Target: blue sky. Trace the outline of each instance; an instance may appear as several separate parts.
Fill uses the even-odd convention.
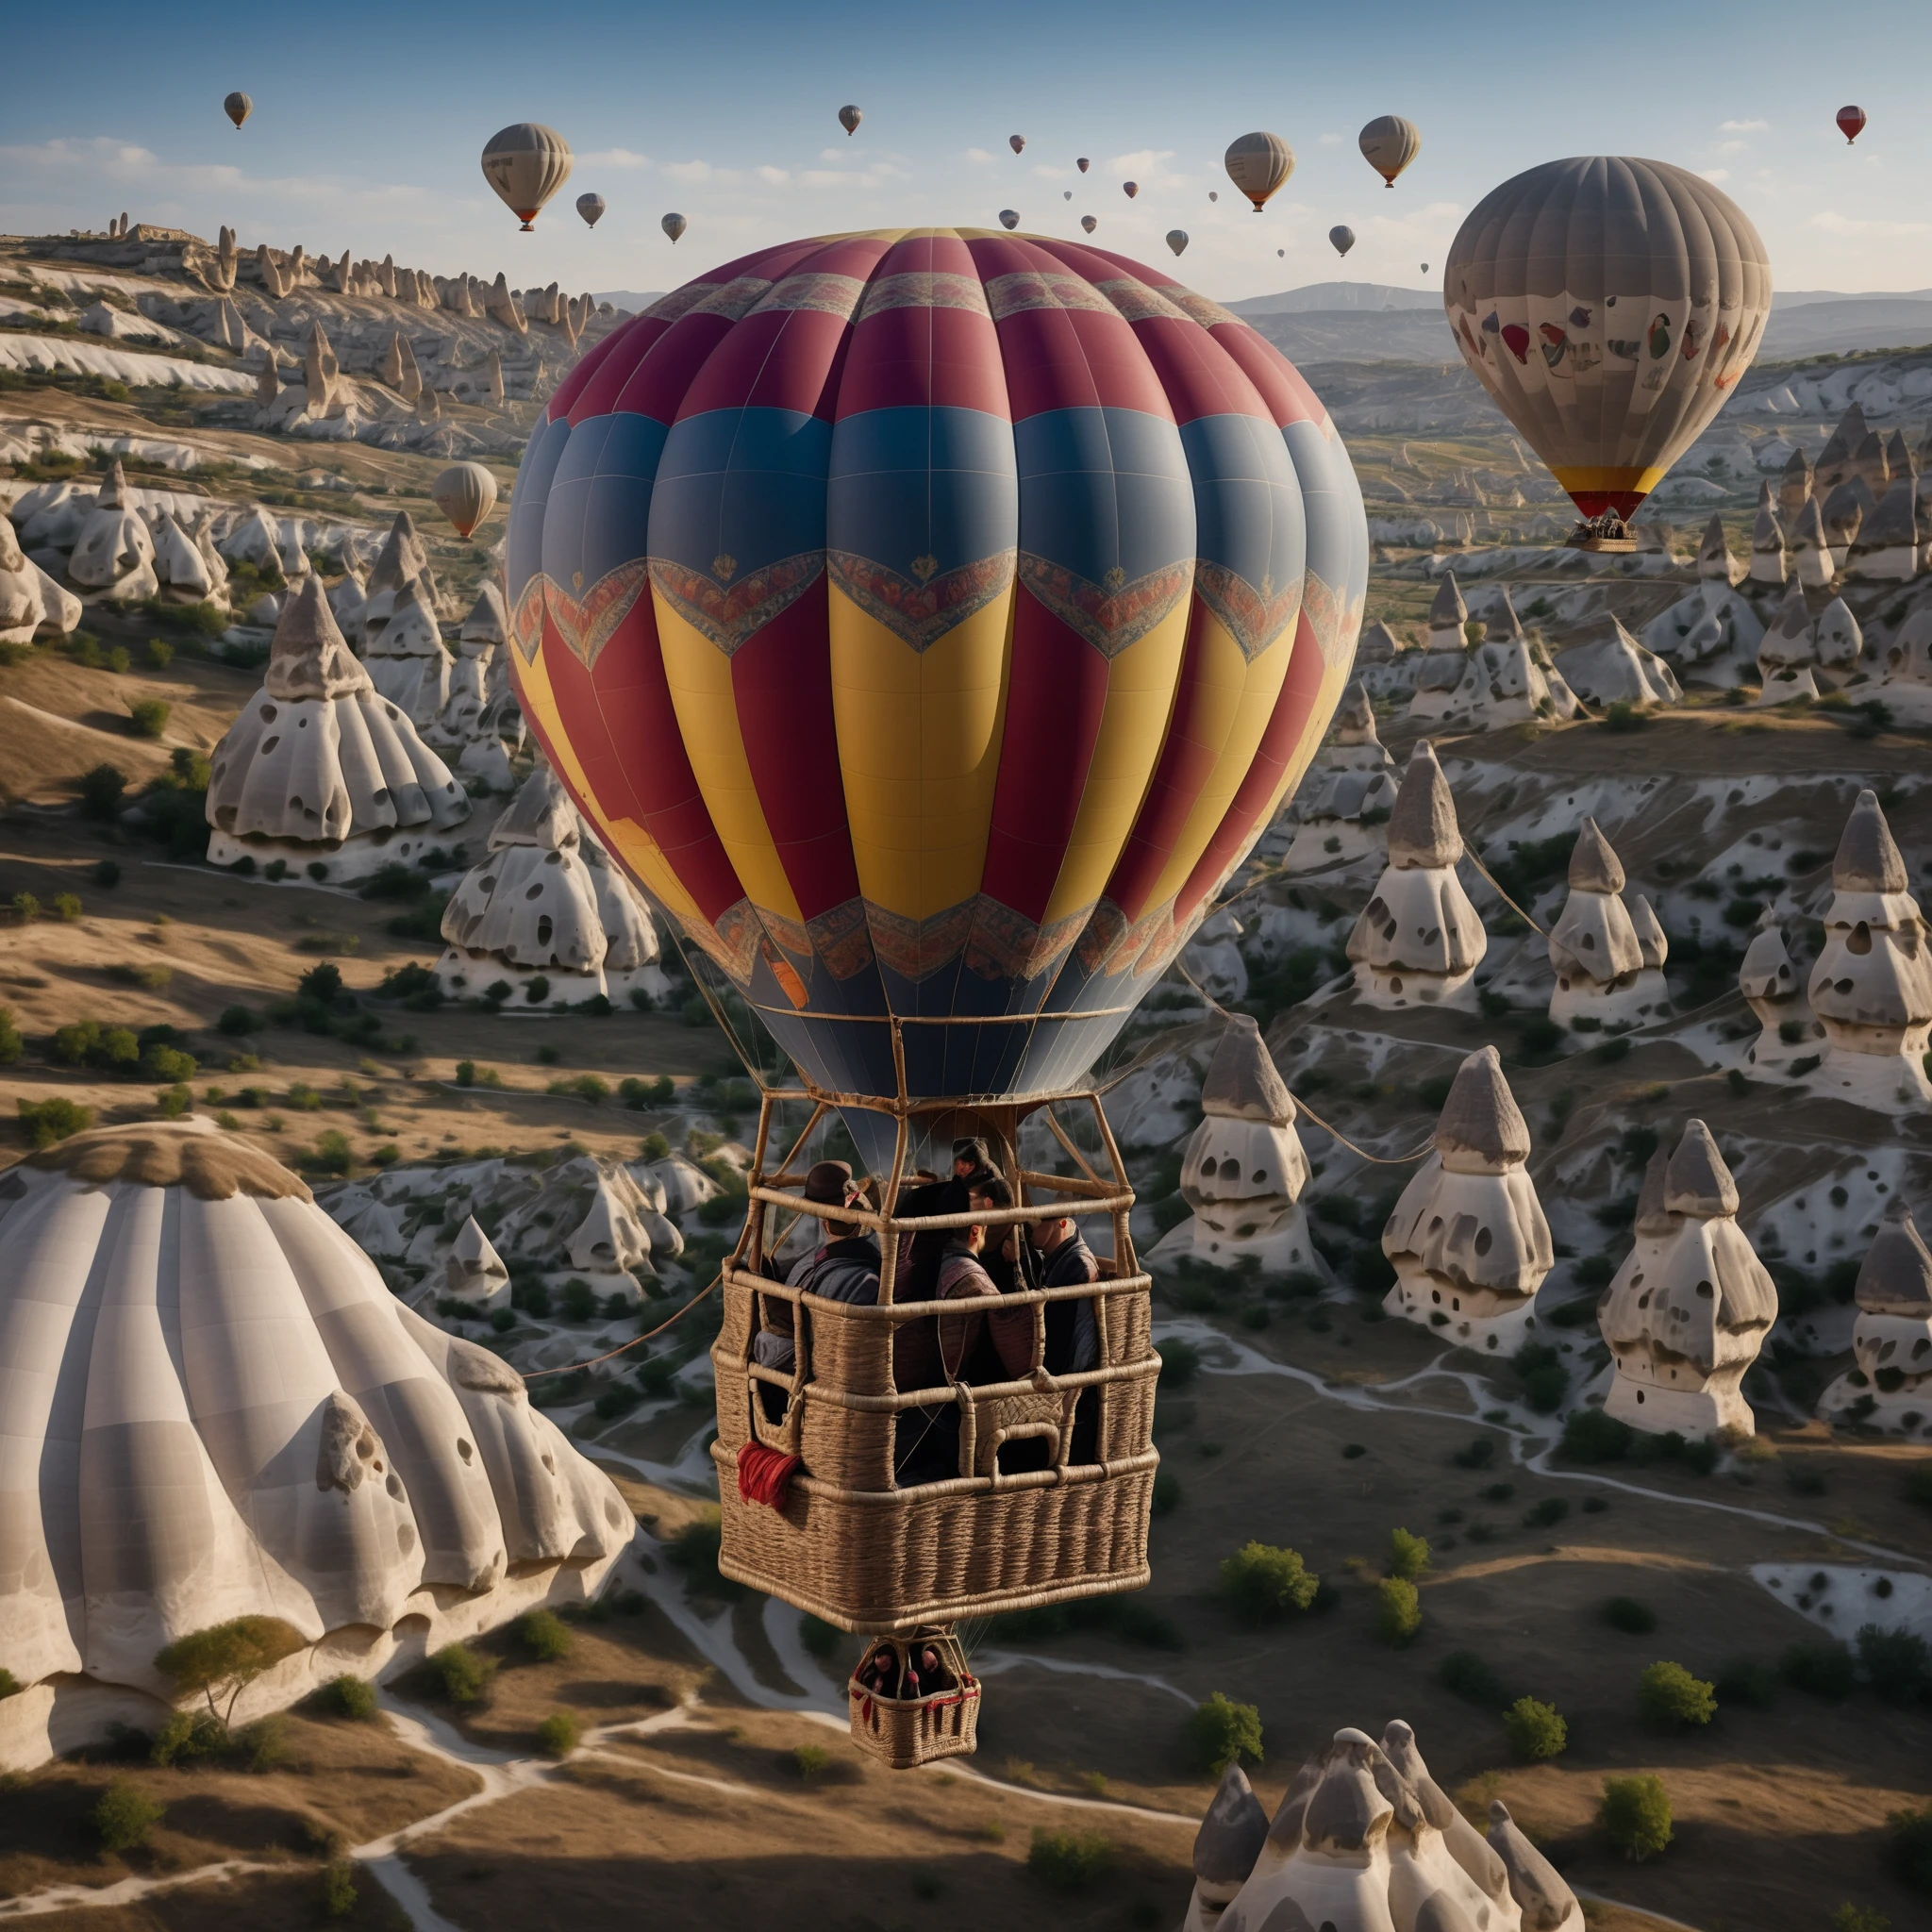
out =
[[[84,36],[61,8],[38,8],[8,25],[8,66],[51,84],[12,90],[0,140],[0,228],[21,233],[99,225],[123,208],[142,218],[325,251],[579,288],[666,288],[750,247],[824,230],[917,223],[989,225],[1009,206],[1031,230],[1074,235],[1082,212],[1101,218],[1096,242],[1165,265],[1169,228],[1190,233],[1184,278],[1224,300],[1337,276],[1430,287],[1460,218],[1491,185],[1538,161],[1580,151],[1642,154],[1706,172],[1740,202],[1766,238],[1779,288],[1908,289],[1932,286],[1932,126],[1921,102],[1932,49],[1932,5],[1879,0],[1850,15],[1780,0],[1685,9],[1519,9],[1406,5],[1076,6],[987,0],[942,9],[869,4],[380,8],[364,4],[266,9],[105,2],[88,8]],[[476,158],[489,134],[519,118],[556,125],[579,157],[572,181],[527,237],[483,184]],[[1247,213],[1219,167],[1226,142],[1253,126],[1281,133],[1299,157],[1295,174],[1262,218]],[[1423,132],[1421,158],[1389,193],[1356,152],[1360,124],[1388,110],[1408,115]],[[237,135],[219,106],[233,86],[255,97],[255,118]],[[586,188],[605,194],[610,209],[592,234],[570,206]],[[1848,100],[1871,117],[1855,149],[1831,125]],[[1324,239],[1337,222],[1360,238],[1343,268]],[[658,229],[668,208],[691,223],[675,250]],[[834,117],[847,100],[866,115],[850,141]]]

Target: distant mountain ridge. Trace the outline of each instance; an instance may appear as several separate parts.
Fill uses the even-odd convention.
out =
[[[594,291],[595,300],[600,303],[609,302],[615,308],[640,313],[651,304],[659,299],[665,291]]]
[[[1439,291],[1347,281],[1331,281],[1304,286],[1293,290],[1230,302],[1224,305],[1231,312],[1247,317],[1314,312],[1441,309],[1441,300]]]

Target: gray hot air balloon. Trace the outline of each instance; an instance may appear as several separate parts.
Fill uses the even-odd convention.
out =
[[[1429,271],[1429,264],[1425,261],[1420,264],[1422,274],[1426,275]]]
[[[1211,204],[1218,202],[1218,192],[1210,190],[1208,197]]]
[[[1123,183],[1123,191],[1129,199],[1137,197],[1139,191],[1139,183],[1130,180]]]
[[[1010,231],[1017,228],[1020,217],[1017,211],[1010,209],[1004,209],[999,212],[998,218],[1004,227]]]
[[[1295,166],[1294,152],[1281,137],[1261,130],[1240,136],[1226,150],[1224,165],[1233,184],[1251,199],[1255,212],[1260,213],[1269,198],[1288,180]]]
[[[238,131],[252,112],[252,100],[246,93],[238,90],[227,94],[224,103],[225,111]]]
[[[1744,212],[1707,180],[1674,165],[1641,158],[1591,157],[1556,160],[1521,174],[1486,195],[1459,228],[1444,269],[1445,314],[1466,362],[1588,518],[1627,518],[1712,420],[1754,358],[1770,308],[1773,281],[1765,247]]]
[[[1175,229],[1168,232],[1165,238],[1167,244],[1174,256],[1178,257],[1184,253],[1189,243],[1189,236],[1184,230]]]
[[[1026,143],[1024,135],[1015,134],[1008,137],[1008,143],[1013,153],[1017,156],[1023,152]]]
[[[1420,149],[1420,134],[1413,124],[1400,116],[1383,115],[1369,122],[1360,131],[1357,143],[1365,158],[1384,177],[1386,187],[1392,189],[1396,178],[1414,159]]]
[[[681,213],[670,212],[661,217],[660,227],[674,244],[679,240],[688,227],[687,220]]]
[[[1345,257],[1355,243],[1356,238],[1353,230],[1344,225],[1339,225],[1328,231],[1328,238],[1340,257]]]
[[[848,104],[838,109],[838,119],[849,137],[854,133],[862,121],[862,113],[859,108],[855,105]]]
[[[1091,235],[1094,232],[1098,225],[1096,217],[1090,214],[1081,217],[1081,225],[1086,232]]]
[[[464,539],[488,517],[497,499],[498,490],[493,475],[480,463],[465,460],[447,469],[437,477],[430,491],[433,502]]]
[[[1089,171],[1091,164],[1090,158],[1085,157],[1076,158],[1076,166],[1079,172],[1084,174]]]
[[[607,204],[604,197],[594,192],[588,192],[578,197],[575,204],[577,211],[588,226],[594,227],[606,209]]]
[[[1073,197],[1072,191],[1063,191],[1063,199],[1070,202]]]
[[[1285,249],[1279,248],[1277,250],[1277,257],[1280,258],[1285,257]]]
[[[520,123],[502,129],[485,145],[481,159],[482,170],[492,190],[520,219],[525,232],[531,232],[536,215],[569,178],[574,161],[571,149],[561,135],[541,124]]]

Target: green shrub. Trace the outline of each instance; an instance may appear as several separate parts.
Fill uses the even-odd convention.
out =
[[[1201,1363],[1200,1351],[1185,1341],[1171,1341],[1156,1345],[1161,1359],[1160,1379],[1166,1381],[1171,1391],[1184,1388],[1198,1373]]]
[[[1886,1915],[1876,1910],[1847,1901],[1838,1907],[1831,1920],[1832,1932],[1891,1932],[1891,1922]]]
[[[173,645],[163,640],[158,638],[148,640],[145,648],[145,657],[150,667],[156,670],[166,670],[171,664],[175,654]]]
[[[1457,1650],[1445,1657],[1438,1668],[1437,1680],[1443,1688],[1475,1705],[1492,1710],[1500,1707],[1505,1700],[1504,1689],[1488,1663],[1472,1650]]]
[[[1886,1630],[1874,1624],[1860,1627],[1856,1638],[1858,1659],[1868,1680],[1890,1706],[1909,1707],[1932,1691],[1932,1660],[1925,1640],[1904,1628]]]
[[[1713,1683],[1719,1706],[1740,1706],[1768,1709],[1775,1701],[1776,1674],[1771,1665],[1759,1659],[1740,1656],[1726,1661]]]
[[[1788,1684],[1807,1693],[1838,1701],[1850,1695],[1857,1677],[1852,1656],[1843,1644],[1801,1642],[1789,1647],[1781,1660],[1781,1672]]]
[[[369,1682],[352,1674],[344,1674],[331,1680],[323,1690],[322,1702],[336,1714],[354,1721],[364,1722],[373,1720],[379,1707],[375,1687]]]
[[[125,774],[110,763],[104,762],[92,768],[83,775],[80,786],[82,808],[88,817],[102,821],[112,821],[120,811],[128,781]]]
[[[461,1642],[451,1642],[433,1654],[428,1660],[431,1672],[444,1697],[453,1704],[467,1705],[480,1701],[489,1688],[496,1670],[495,1661],[479,1655]]]
[[[518,1619],[515,1628],[518,1640],[534,1659],[546,1662],[559,1660],[569,1655],[574,1641],[567,1625],[551,1610],[541,1608],[526,1613]]]
[[[829,1766],[832,1756],[826,1747],[817,1742],[806,1742],[793,1747],[791,1757],[793,1768],[800,1779],[808,1783],[816,1782]]]
[[[1905,1486],[1906,1498],[1921,1507],[1932,1508],[1932,1464],[1922,1464],[1908,1471]]]
[[[1508,1707],[1503,1713],[1503,1723],[1513,1751],[1525,1761],[1541,1761],[1559,1756],[1567,1746],[1567,1724],[1555,1707],[1525,1695]]]
[[[186,1118],[192,1110],[192,1091],[183,1082],[171,1087],[159,1090],[155,1097],[158,1116],[164,1120],[177,1120]]]
[[[1240,1616],[1254,1624],[1269,1623],[1291,1611],[1307,1611],[1320,1587],[1320,1577],[1307,1570],[1300,1554],[1291,1549],[1250,1541],[1220,1565],[1220,1592]]]
[[[1586,1465],[1624,1459],[1629,1454],[1636,1433],[1627,1425],[1598,1408],[1583,1408],[1573,1413],[1566,1421],[1558,1453],[1569,1460]]]
[[[12,1064],[20,1060],[25,1043],[16,1025],[12,1009],[0,1005],[0,1064]]]
[[[1646,1634],[1657,1629],[1657,1620],[1655,1611],[1638,1600],[1627,1596],[1620,1595],[1607,1599],[1603,1607],[1603,1618],[1611,1627],[1627,1634]]]
[[[76,895],[65,891],[55,895],[51,905],[57,916],[65,923],[73,923],[81,917],[83,909],[82,903]]]
[[[1112,1841],[1102,1833],[1034,1827],[1027,1863],[1028,1869],[1056,1890],[1073,1894],[1090,1890],[1111,1869],[1116,1852]]]
[[[644,1138],[641,1145],[641,1158],[647,1162],[655,1162],[668,1158],[672,1151],[668,1140],[661,1132],[654,1131]]]
[[[335,1858],[326,1865],[322,1875],[321,1901],[325,1916],[331,1918],[343,1918],[353,1911],[359,1896],[353,1878],[354,1862],[346,1858]]]
[[[148,739],[158,739],[166,729],[171,711],[171,706],[158,698],[146,698],[134,701],[129,707],[130,724],[136,735]]]
[[[576,1748],[580,1734],[579,1724],[575,1715],[567,1710],[558,1710],[545,1717],[537,1726],[537,1740],[539,1746],[547,1757],[559,1759],[566,1757]]]
[[[150,1762],[159,1768],[212,1757],[228,1748],[229,1739],[225,1725],[209,1711],[171,1711],[153,1738],[148,1754]]]
[[[1932,1805],[1921,1811],[1902,1810],[1889,1815],[1890,1862],[1897,1875],[1910,1888],[1932,1896]]]
[[[18,1115],[37,1150],[46,1149],[74,1134],[83,1131],[93,1124],[92,1109],[58,1095],[37,1103],[23,1099],[17,1102]]]
[[[561,1310],[566,1319],[580,1322],[590,1320],[597,1314],[598,1305],[594,1291],[588,1283],[576,1277],[571,1277],[563,1286],[559,1299]]]
[[[255,1721],[243,1728],[237,1739],[248,1769],[258,1774],[280,1768],[291,1762],[291,1753],[289,1726],[286,1720],[277,1715],[270,1715]]]
[[[23,924],[31,924],[41,916],[42,905],[36,894],[23,891],[13,894],[11,902],[12,908]]]
[[[1652,1774],[1605,1779],[1604,1799],[1599,1813],[1599,1824],[1612,1847],[1631,1861],[1641,1862],[1662,1852],[1673,1840],[1671,1806],[1661,1780]]]
[[[1412,1580],[1425,1573],[1430,1565],[1431,1556],[1430,1547],[1426,1540],[1399,1526],[1391,1529],[1388,1565],[1389,1574],[1394,1577]]]
[[[1218,1778],[1233,1764],[1243,1761],[1258,1766],[1263,1760],[1261,1723],[1256,1707],[1232,1702],[1219,1690],[1196,1707],[1188,1722],[1187,1736],[1190,1757],[1200,1769]]]
[[[1638,1684],[1638,1701],[1641,1717],[1654,1728],[1670,1731],[1708,1724],[1718,1709],[1714,1685],[1698,1678],[1678,1663],[1660,1660],[1644,1669]]]
[[[165,1816],[166,1807],[148,1799],[134,1786],[119,1779],[108,1786],[93,1808],[92,1819],[104,1849],[112,1854],[121,1854],[146,1844],[151,1831]]]
[[[1382,1641],[1396,1646],[1407,1645],[1420,1629],[1422,1619],[1419,1592],[1413,1583],[1402,1577],[1386,1577],[1376,1582],[1375,1633]]]
[[[198,1063],[194,1057],[160,1042],[148,1044],[141,1056],[139,1070],[143,1078],[173,1083],[190,1081],[198,1070]]]
[[[319,1135],[310,1159],[313,1166],[322,1172],[339,1175],[347,1175],[353,1164],[353,1150],[345,1134],[336,1129],[328,1129]]]
[[[0,1700],[16,1695],[25,1688],[9,1670],[0,1667]]]

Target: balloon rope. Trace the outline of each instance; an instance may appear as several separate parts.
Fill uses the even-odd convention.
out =
[[[1463,856],[1510,909],[1541,937],[1548,939],[1548,931],[1502,889],[1471,845],[1465,841],[1463,848]]]
[[[686,1303],[663,1323],[615,1349],[586,1360],[524,1374],[521,1378],[527,1383],[549,1375],[573,1373],[616,1357],[664,1332],[715,1291],[722,1284],[722,1270],[704,1290]]]

